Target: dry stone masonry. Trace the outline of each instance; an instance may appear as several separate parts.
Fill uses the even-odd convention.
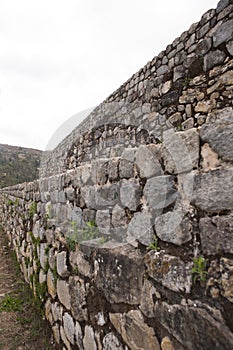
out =
[[[96,109],[54,150],[45,154],[42,160],[40,180],[0,190],[0,212],[2,225],[14,248],[25,279],[30,285],[45,311],[45,315],[52,328],[55,340],[61,349],[102,350],[204,350],[231,350],[233,346],[233,139],[233,0],[221,0],[216,8],[204,14],[199,23],[194,24],[162,52],[134,75]]]

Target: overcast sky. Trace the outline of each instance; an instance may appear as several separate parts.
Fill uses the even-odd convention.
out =
[[[203,13],[212,8],[216,8],[218,0],[169,0],[165,1],[151,0],[36,0],[0,0],[0,42],[1,46],[0,63],[0,143],[36,148],[44,150],[55,131],[64,123],[77,113],[99,104],[131,76],[135,73],[169,44],[193,23],[199,21]]]

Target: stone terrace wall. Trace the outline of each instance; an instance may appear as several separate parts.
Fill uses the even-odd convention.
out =
[[[219,3],[217,9],[209,11],[193,26],[156,58],[149,63],[103,103],[67,138],[50,154],[44,158],[44,166],[40,180],[4,189],[0,192],[0,212],[2,225],[14,247],[25,278],[45,307],[45,315],[52,328],[56,341],[63,349],[100,350],[116,349],[125,350],[172,350],[233,349],[233,177],[233,110],[232,106],[233,72],[232,48],[233,38],[233,2],[224,0]]]
[[[124,130],[123,140],[128,141],[128,128],[133,127],[136,137],[144,128],[150,136],[150,140],[161,139],[163,130],[172,126],[179,130],[186,130],[193,127],[198,127],[204,124],[208,113],[227,106],[232,106],[232,93],[233,17],[232,8],[233,4],[231,0],[220,2],[216,10],[212,9],[203,15],[200,21],[192,26],[156,57],[150,61],[147,65],[134,75],[90,114],[53,152],[49,152],[44,158],[41,176],[47,176],[62,172],[67,168],[67,158],[71,157],[74,164],[78,165],[82,161],[87,161],[95,157],[108,156],[121,154],[122,149],[114,143],[120,138]],[[82,149],[82,154],[72,153],[78,147]],[[114,125],[121,125],[120,137],[118,129],[114,130]],[[140,145],[140,134],[136,143]],[[128,142],[129,146],[135,144],[135,142]],[[102,131],[109,125],[105,133]]]

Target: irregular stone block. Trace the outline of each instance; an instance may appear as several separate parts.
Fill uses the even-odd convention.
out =
[[[208,218],[201,218],[199,226],[200,228],[200,232],[202,247],[203,252],[208,255],[215,255],[219,254],[228,253],[233,254],[233,215],[227,215],[225,216],[216,216]]]
[[[158,237],[163,241],[179,245],[186,243],[192,239],[191,230],[192,226],[188,218],[184,216],[184,213],[180,213],[174,210],[175,211],[165,213],[161,215],[155,219],[155,230]]]
[[[69,285],[66,281],[57,279],[57,291],[58,297],[61,303],[69,310],[70,310],[71,305],[70,300],[71,302],[71,299],[69,291]]]
[[[203,210],[211,212],[216,212],[232,208],[233,204],[233,185],[232,187],[233,179],[233,169],[228,169],[214,170],[207,173],[199,174],[194,175],[193,184],[193,191],[191,201],[192,204]]]
[[[65,313],[63,317],[64,332],[67,338],[71,344],[74,344],[74,337],[75,331],[73,318],[67,313]]]
[[[79,272],[83,275],[90,278],[91,276],[91,267],[88,261],[84,258],[84,254],[78,249],[75,250],[77,251],[71,251],[69,261],[70,259],[70,263],[73,269],[78,269]]]
[[[165,208],[170,205],[175,201],[177,197],[177,193],[173,179],[173,177],[169,175],[164,175],[166,176],[160,176],[148,179],[144,188],[144,195],[150,208],[155,209],[161,209]]]
[[[221,294],[231,302],[233,303],[233,259],[221,258],[220,263],[221,281],[222,291],[221,289]]]
[[[86,295],[87,297],[88,289],[89,285],[84,283],[84,282],[81,278],[77,277],[79,276],[69,277],[69,292],[71,304],[71,312],[74,318],[79,321],[87,321],[88,319]]]
[[[119,174],[120,178],[130,178],[134,176],[134,166],[133,162],[130,161],[126,159],[120,159],[119,164]]]
[[[232,55],[233,57],[233,40],[231,41],[226,45],[227,49],[231,56]]]
[[[99,232],[105,234],[109,234],[110,226],[110,214],[109,210],[97,210],[96,217],[96,222]]]
[[[128,219],[124,209],[120,206],[118,204],[113,208],[112,213],[112,223],[113,227],[125,227],[127,225],[128,221]]]
[[[141,145],[138,149],[137,153],[136,154],[136,163],[139,169],[140,175],[140,176],[144,178],[144,177],[148,178],[154,176],[162,175],[163,173],[162,168],[155,154],[151,151],[149,147],[144,145]]]
[[[120,200],[123,206],[128,208],[133,211],[136,211],[137,208],[140,203],[141,188],[138,180],[134,179],[130,179],[132,180],[123,180],[121,184],[120,191]]]
[[[95,197],[96,209],[103,207],[112,207],[119,202],[119,188],[118,184],[108,184],[101,186],[96,189]]]
[[[162,284],[163,286],[168,288],[173,291],[178,292],[190,293],[191,289],[192,281],[191,267],[191,263],[185,263],[178,257],[165,254],[163,252],[151,251],[145,256],[145,263],[148,269],[148,274],[156,281]]]
[[[117,330],[121,335],[123,339],[129,347],[130,349],[135,350],[147,349],[148,350],[159,350],[160,346],[158,341],[155,335],[153,328],[148,326],[144,321],[142,314],[139,310],[131,310],[127,314],[111,313],[110,315],[110,319],[112,323]]]
[[[96,263],[98,267],[96,270],[97,275],[96,278],[96,284],[98,288],[102,290],[107,300],[111,303],[128,303],[131,305],[140,304],[141,295],[142,281],[144,269],[142,262],[142,257],[139,252],[134,249],[129,245],[119,244],[115,248],[110,246],[107,248],[99,248],[96,258]],[[127,279],[124,277],[127,276]]]
[[[105,159],[100,159],[92,161],[91,176],[93,183],[96,184],[102,185],[106,183],[108,178],[108,161]]]
[[[82,330],[80,325],[76,320],[75,328],[75,332],[76,342],[79,347],[80,350],[83,350],[83,344],[82,340],[83,340]]]
[[[185,349],[193,350],[204,349],[218,349],[231,350],[233,347],[233,335],[225,324],[219,311],[204,304],[199,305],[196,302],[194,306],[180,305],[171,305],[164,302],[155,305],[154,312],[159,323],[175,338],[183,345]],[[198,320],[198,322],[194,322],[194,320]]]
[[[97,350],[97,348],[95,340],[94,332],[92,327],[88,325],[86,325],[85,328],[83,342],[84,350]]]
[[[58,274],[62,277],[67,277],[69,274],[68,268],[66,263],[67,257],[67,255],[66,251],[63,251],[57,254],[57,270]]]
[[[233,19],[230,19],[222,24],[220,27],[218,27],[216,31],[213,35],[213,43],[214,47],[218,47],[221,44],[225,42],[227,42],[231,40],[233,36]]]
[[[226,55],[223,51],[217,50],[213,51],[211,51],[204,56],[204,71],[208,71],[214,67],[215,66],[219,65],[223,63],[226,57]]]
[[[151,214],[142,212],[138,212],[136,213],[135,213],[128,226],[127,233],[127,239],[126,237],[127,242],[134,244],[137,240],[143,244],[145,245],[149,245],[151,243],[153,235],[153,229],[152,224],[153,226]]]
[[[103,342],[103,350],[109,350],[113,349],[120,350],[125,350],[125,348],[121,343],[118,338],[113,334],[115,333],[110,332],[104,337]]]
[[[164,350],[175,350],[175,349],[169,337],[167,337],[167,336],[163,338],[161,344],[161,349]]]
[[[199,155],[199,144],[200,146],[199,135],[197,129],[190,129],[183,132],[175,132],[171,130],[164,132],[163,137],[163,143],[162,156],[164,160],[165,170],[170,173],[174,173],[177,174],[190,171],[191,170],[198,167]]]
[[[201,127],[200,136],[203,141],[209,143],[211,147],[219,156],[225,160],[229,161],[233,161],[233,109],[226,109],[218,113],[216,112],[212,119],[210,116],[206,123]]]

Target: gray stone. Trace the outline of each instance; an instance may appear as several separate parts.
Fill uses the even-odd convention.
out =
[[[171,91],[166,94],[162,96],[161,101],[162,107],[167,107],[171,105],[176,104],[179,100],[179,92],[177,91]]]
[[[233,40],[231,41],[226,45],[227,49],[231,56],[232,55],[233,57]]]
[[[118,184],[108,184],[101,186],[96,189],[95,197],[96,209],[99,209],[107,207],[110,208],[112,207],[119,202],[119,188]]]
[[[191,230],[192,226],[188,218],[189,217],[184,216],[184,213],[173,210],[172,212],[168,212],[159,216],[155,220],[155,230],[158,237],[163,241],[175,244],[176,245],[181,245],[188,242],[192,239]]]
[[[128,221],[128,219],[125,211],[121,206],[117,205],[113,207],[112,214],[112,223],[113,227],[123,227],[127,225]]]
[[[110,319],[112,323],[117,330],[121,335],[124,340],[131,350],[140,350],[144,349],[149,350],[159,350],[160,346],[158,341],[155,335],[153,328],[148,326],[144,321],[142,314],[139,310],[130,310],[127,314],[111,313],[110,315]]]
[[[96,217],[96,222],[99,232],[105,234],[109,234],[110,226],[110,214],[109,210],[97,210]]]
[[[225,160],[229,161],[233,161],[233,110],[225,109],[225,114],[222,110],[218,115],[217,112],[214,119],[209,118],[205,124],[201,127],[200,136],[203,141],[209,143],[211,147],[219,156]]]
[[[65,334],[64,329],[61,325],[60,327],[60,335],[62,340],[66,347],[67,348],[63,347],[64,348],[68,350],[72,350],[71,345]]]
[[[139,169],[140,175],[142,177],[146,177],[146,178],[159,175],[162,175],[163,171],[161,166],[156,156],[148,147],[149,146],[141,145],[138,149],[137,153],[136,154],[136,163]]]
[[[95,194],[96,190],[94,186],[82,186],[81,189],[81,195],[83,198],[85,202],[87,207],[90,208],[94,208],[96,207],[95,200]]]
[[[216,12],[219,13],[226,7],[231,3],[231,0],[220,0],[217,5]]]
[[[210,308],[209,306],[201,304],[199,307],[195,302],[193,306],[181,305],[171,305],[163,302],[155,305],[154,310],[154,314],[156,315],[156,319],[166,330],[166,331],[183,345],[185,349],[193,350],[210,349],[218,349],[231,350],[233,347],[233,336],[229,329],[224,322],[220,313],[217,309]],[[199,320],[196,322],[193,320]]]
[[[74,344],[74,335],[75,331],[73,318],[67,313],[65,313],[63,317],[64,331],[65,334],[67,338],[71,344]]]
[[[84,350],[83,345],[82,338],[83,340],[82,330],[80,324],[77,322],[76,321],[75,327],[75,331],[76,343],[79,347],[79,350]]]
[[[221,258],[220,262],[221,282],[221,294],[226,298],[232,303],[233,303],[233,260],[231,259],[225,258]]]
[[[108,171],[108,176],[110,181],[112,181],[117,180],[119,175],[118,173],[119,171],[118,172],[119,159],[113,159],[115,158],[111,159],[110,159],[108,163],[109,164]]]
[[[233,179],[233,169],[224,169],[220,170],[214,170],[207,173],[199,174],[194,175],[193,184],[193,190],[191,202],[200,209],[211,212],[217,212],[228,209],[231,209],[233,205],[233,185],[232,187]]]
[[[216,216],[208,218],[201,218],[199,226],[200,226],[200,232],[202,248],[203,252],[208,255],[215,255],[219,254],[228,253],[233,254],[233,216],[229,215],[222,216]]]
[[[214,47],[217,47],[223,43],[232,40],[233,34],[233,19],[231,19],[225,22],[218,28],[217,29],[213,36],[213,43]]]
[[[108,178],[108,161],[105,159],[100,159],[92,161],[91,176],[93,183],[96,184],[102,185],[106,183]]]
[[[86,325],[85,328],[83,342],[84,350],[97,350],[97,348],[95,340],[94,332],[92,327],[88,325]]]
[[[70,187],[72,188],[67,188],[65,191],[67,200],[70,201],[74,201],[75,197],[75,192],[74,188]]]
[[[125,350],[124,346],[123,346],[119,340],[114,334],[115,333],[110,332],[104,337],[103,342],[103,350]]]
[[[88,291],[88,283],[86,286],[83,280],[77,276],[73,276],[69,278],[69,290],[71,307],[71,311],[72,315],[76,320],[81,321],[86,321],[88,320],[87,307],[87,303],[86,298]]]
[[[115,247],[99,248],[96,258],[97,271],[96,282],[97,287],[102,291],[109,302],[114,304],[125,303],[132,305],[139,304],[141,299],[141,293],[144,268],[142,262],[142,257],[139,251],[135,250],[131,245],[119,244]]]
[[[126,159],[121,159],[119,163],[119,174],[120,178],[129,178],[133,177],[134,173],[134,166],[133,162],[130,161]]]
[[[185,74],[185,67],[182,65],[178,65],[180,66],[176,66],[174,69],[173,78],[173,82],[174,82],[181,78],[184,78]]]
[[[138,241],[143,244],[145,245],[149,245],[152,241],[153,233],[153,227],[152,218],[151,214],[144,212],[139,212],[135,213],[128,226],[127,235],[127,242],[134,244]]]
[[[56,296],[56,288],[55,279],[51,270],[49,268],[47,275],[47,282],[48,292],[51,296],[54,300]]]
[[[69,311],[71,306],[70,302],[71,298],[70,299],[69,289],[69,285],[66,281],[58,279],[57,282],[57,292],[59,300]]]
[[[67,253],[64,251],[63,251],[57,254],[57,270],[58,274],[62,277],[67,277],[69,274],[68,268],[66,263],[67,257]]]
[[[204,71],[208,71],[213,68],[213,67],[221,64],[224,62],[226,55],[223,51],[217,50],[213,51],[211,51],[204,56]]]
[[[150,251],[145,258],[145,263],[147,267],[149,276],[157,282],[161,283],[163,286],[168,288],[173,291],[178,292],[190,293],[192,284],[192,276],[191,271],[192,263],[185,263],[178,257],[165,254],[164,252]]]
[[[156,209],[160,210],[174,203],[177,197],[177,193],[173,179],[173,177],[169,175],[164,175],[166,176],[160,176],[149,179],[148,179],[144,188],[144,194],[148,204],[152,209]]]
[[[165,74],[166,72],[167,74],[168,69],[169,69],[167,65],[163,65],[157,69],[157,76],[160,76]]]
[[[79,273],[80,273],[85,276],[90,278],[91,276],[91,267],[88,261],[84,258],[84,254],[78,249],[75,250],[77,251],[71,251],[69,260],[71,265],[74,270],[77,269],[78,269]]]
[[[154,286],[154,283],[146,279],[144,279],[144,283],[143,285],[141,301],[140,305],[140,309],[145,316],[149,318],[153,318],[154,316],[154,310],[153,310],[155,302],[161,299],[161,295],[158,292]]]
[[[39,257],[41,266],[44,270],[45,269],[48,261],[47,248],[48,247],[46,243],[40,243],[40,244],[39,248],[40,247],[39,251],[40,251]]]
[[[164,132],[164,136],[162,154],[164,160],[165,170],[170,173],[180,174],[181,173],[188,172],[194,168],[198,168],[199,156],[199,145],[200,143],[199,138],[199,134],[197,129],[190,129],[183,132],[175,132],[171,130]]]
[[[121,184],[120,191],[120,200],[123,206],[133,211],[136,211],[140,203],[141,188],[138,180],[134,179],[129,179],[131,180],[123,180]]]
[[[195,53],[198,55],[205,55],[211,48],[211,43],[212,45],[211,38],[205,38],[199,42],[196,48]]]

